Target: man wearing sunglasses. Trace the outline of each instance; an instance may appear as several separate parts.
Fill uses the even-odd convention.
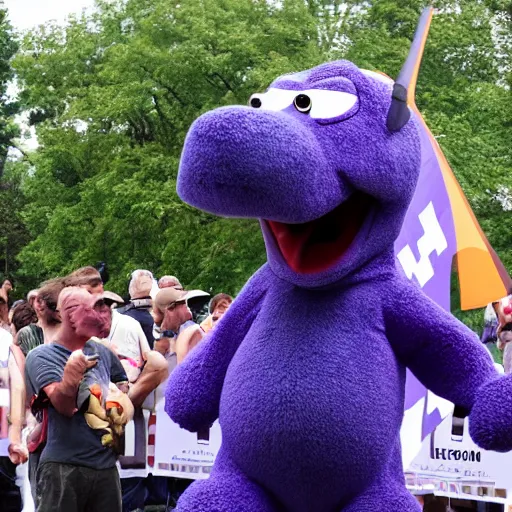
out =
[[[200,341],[204,334],[203,330],[196,324],[191,322],[193,315],[187,303],[187,300],[201,296],[209,296],[206,293],[198,290],[188,291],[181,290],[174,288],[164,288],[159,291],[154,300],[154,313],[155,323],[160,325],[161,339],[155,342],[155,350],[159,351],[163,354],[176,354],[176,364],[180,364],[186,356]]]

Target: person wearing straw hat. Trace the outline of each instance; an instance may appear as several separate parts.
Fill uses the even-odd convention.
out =
[[[187,325],[185,329],[180,328],[192,320],[192,313],[188,305],[187,301],[194,298],[208,296],[208,294],[200,290],[187,291],[174,288],[164,288],[159,291],[155,298],[153,311],[156,325],[160,325],[161,331],[161,338],[155,345],[155,349],[160,351],[164,354],[169,351],[176,354],[176,364],[180,364],[186,356],[201,340],[204,335],[204,331],[196,324]]]

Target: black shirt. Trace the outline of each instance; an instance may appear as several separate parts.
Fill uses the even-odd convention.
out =
[[[154,341],[153,330],[154,320],[147,307],[135,307],[126,310],[122,313],[133,318],[139,322],[141,326],[149,344],[150,348],[153,350],[154,345]]]

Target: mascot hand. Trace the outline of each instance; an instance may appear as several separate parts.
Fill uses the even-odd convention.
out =
[[[476,395],[476,399],[469,417],[469,429],[471,437],[476,444],[482,448],[500,452],[506,452],[512,450],[512,375],[507,375],[497,378],[482,386],[478,391]]]

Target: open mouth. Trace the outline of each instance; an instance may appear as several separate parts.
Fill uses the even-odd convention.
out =
[[[330,212],[318,219],[302,224],[289,224],[273,221],[267,221],[285,261],[295,273],[317,273],[328,269],[340,260],[352,243],[363,225],[374,202],[371,197],[361,192],[354,192],[347,200]]]

